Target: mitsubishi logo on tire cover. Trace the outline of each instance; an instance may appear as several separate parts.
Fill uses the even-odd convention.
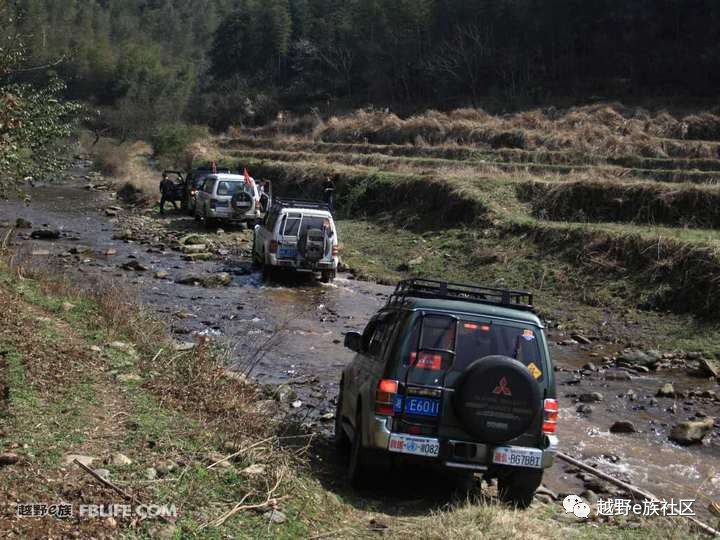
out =
[[[502,377],[498,384],[492,392],[493,394],[498,395],[513,396],[510,387],[508,386],[508,382],[506,377]]]

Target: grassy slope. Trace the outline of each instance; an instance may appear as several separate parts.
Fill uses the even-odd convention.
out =
[[[0,304],[7,315],[0,338],[3,362],[0,366],[0,381],[7,387],[7,409],[0,408],[0,451],[10,449],[22,456],[19,464],[0,468],[0,482],[12,501],[82,502],[104,503],[119,499],[73,465],[62,466],[61,459],[68,451],[97,457],[94,467],[108,468],[111,479],[146,502],[176,504],[181,515],[175,530],[153,521],[134,525],[126,521],[92,520],[81,521],[21,520],[13,517],[14,507],[0,515],[0,533],[13,528],[22,536],[72,534],[88,537],[117,528],[124,537],[145,537],[163,526],[177,538],[298,538],[328,533],[345,538],[367,537],[370,522],[386,525],[386,537],[458,538],[478,535],[525,538],[646,538],[649,534],[685,538],[689,532],[675,523],[654,521],[637,528],[555,521],[558,508],[540,504],[525,512],[515,512],[490,502],[434,506],[416,500],[389,504],[345,488],[341,480],[312,474],[302,450],[278,447],[278,440],[249,428],[254,418],[245,412],[261,397],[231,379],[206,377],[213,370],[206,357],[194,352],[183,362],[180,354],[152,356],[152,351],[167,344],[147,318],[105,297],[88,298],[65,285],[44,278],[19,280],[5,268],[0,268]],[[260,513],[242,510],[219,527],[202,527],[247,496],[246,503],[261,502],[277,477],[281,482],[276,495],[287,522],[270,526]],[[246,451],[228,467],[207,470],[208,463],[229,452],[227,441],[239,441]],[[178,468],[154,481],[145,479],[146,468],[172,460]],[[134,460],[129,466],[102,465],[101,459],[119,450]],[[240,471],[249,464],[264,464],[268,470],[261,478],[244,476]],[[131,346],[122,350],[108,347],[109,341],[121,339]],[[141,381],[121,382],[123,374],[140,374]],[[133,339],[138,330],[149,330],[148,339]],[[229,393],[243,395],[243,401],[228,399]],[[100,353],[89,350],[91,346],[102,347]],[[238,416],[243,422],[227,421]]]

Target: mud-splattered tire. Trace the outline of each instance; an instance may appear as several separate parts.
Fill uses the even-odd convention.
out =
[[[321,275],[321,279],[322,283],[330,283],[334,280],[335,276],[336,275],[334,271],[322,271]]]
[[[335,419],[334,442],[337,449],[344,454],[350,449],[350,440],[342,425],[342,403],[343,397],[342,382],[341,384],[337,402]]]
[[[498,493],[500,500],[518,509],[525,509],[529,507],[533,500],[537,488],[541,485],[543,473],[543,470],[517,468],[499,477],[498,478]]]
[[[347,477],[351,484],[357,487],[361,487],[368,484],[370,474],[368,469],[369,455],[369,451],[362,445],[362,414],[359,409],[357,416],[354,433],[351,442],[350,456],[347,473]]]

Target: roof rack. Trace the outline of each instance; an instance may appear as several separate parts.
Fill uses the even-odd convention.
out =
[[[428,279],[415,278],[401,281],[397,286],[394,292],[388,300],[388,305],[399,303],[408,297],[454,300],[499,306],[526,311],[534,311],[533,302],[533,296],[532,292],[506,289]]]
[[[289,198],[275,198],[272,205],[278,205],[283,207],[298,208],[315,209],[331,211],[329,206],[326,202]]]

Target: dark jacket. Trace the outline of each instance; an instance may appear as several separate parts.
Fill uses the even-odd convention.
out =
[[[167,198],[172,198],[175,194],[175,185],[170,179],[166,178],[161,181],[160,186],[160,191],[163,196]]]

